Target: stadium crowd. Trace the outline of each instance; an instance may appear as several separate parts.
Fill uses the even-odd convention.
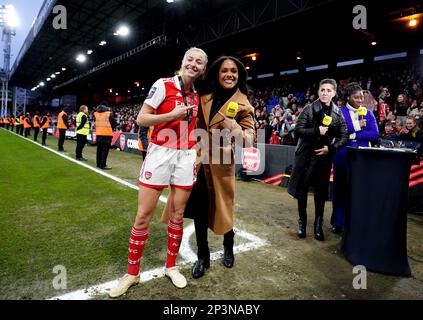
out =
[[[335,101],[339,106],[346,105],[343,99],[345,86],[351,82],[358,82],[365,91],[365,106],[374,113],[377,120],[381,139],[394,141],[411,140],[423,145],[423,73],[419,68],[398,63],[393,67],[386,66],[368,71],[368,75],[350,73],[350,77],[345,79],[345,74],[339,75],[338,80],[339,86]],[[313,102],[317,97],[317,91],[318,83],[311,80],[306,82],[299,79],[285,78],[281,83],[274,82],[266,86],[259,86],[250,90],[250,101],[255,110],[255,129],[265,129],[265,143],[270,144],[297,145],[294,133],[297,117],[305,106]],[[117,124],[116,130],[129,133],[138,133],[139,128],[135,121],[142,104],[125,103],[110,106],[114,118]],[[0,126],[8,128],[21,125],[25,128],[34,128],[34,116],[41,115],[37,112],[32,115],[28,114],[15,117],[7,116],[0,119]],[[76,111],[69,113],[69,129],[75,129],[77,112]],[[51,112],[50,127],[56,127],[58,112]],[[95,109],[91,108],[88,116],[89,122],[93,122]],[[394,143],[398,146],[402,146],[402,143]]]

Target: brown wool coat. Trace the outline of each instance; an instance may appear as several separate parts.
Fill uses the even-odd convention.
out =
[[[198,152],[198,161],[203,165],[209,193],[208,215],[209,227],[215,234],[222,235],[233,229],[235,193],[235,176],[234,149],[235,141],[243,145],[240,147],[249,147],[253,145],[255,133],[254,126],[254,109],[251,105],[246,95],[237,90],[234,94],[220,109],[221,114],[225,114],[227,106],[230,102],[238,102],[238,111],[235,117],[236,123],[231,133],[232,137],[232,144],[225,145],[213,143],[212,134],[213,129],[224,130],[224,118],[217,112],[209,123],[209,118],[213,101],[210,95],[205,95],[201,97],[201,106],[197,121],[197,128],[206,130],[208,133],[208,148],[206,148],[204,143],[198,143],[204,149],[208,149],[208,151],[204,150]],[[167,204],[162,218],[163,222],[167,222],[168,216],[168,204]],[[223,164],[222,159],[230,159],[229,164]]]

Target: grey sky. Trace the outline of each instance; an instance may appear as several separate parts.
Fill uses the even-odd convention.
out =
[[[36,17],[44,1],[45,0],[6,0],[1,4],[10,4],[14,6],[20,23],[16,30],[16,36],[12,37],[12,41],[11,54],[12,52],[11,62],[10,66],[12,67],[16,57],[19,53],[20,49],[22,46],[26,38],[31,27],[32,23]],[[1,62],[0,65],[3,66],[3,52],[1,51],[2,54],[0,58]],[[1,47],[3,48],[4,44],[2,41]]]

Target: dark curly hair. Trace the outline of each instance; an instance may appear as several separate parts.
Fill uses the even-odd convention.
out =
[[[218,90],[219,86],[219,71],[221,66],[225,60],[230,60],[234,62],[237,66],[238,70],[238,81],[236,87],[243,93],[248,96],[247,79],[247,71],[244,65],[241,61],[236,58],[232,56],[222,56],[214,61],[208,71],[206,76],[204,80],[204,93],[208,94],[212,93],[213,94]]]
[[[348,97],[352,96],[355,92],[363,90],[361,86],[356,82],[351,82],[345,87],[344,92],[344,101],[347,101],[348,99]]]

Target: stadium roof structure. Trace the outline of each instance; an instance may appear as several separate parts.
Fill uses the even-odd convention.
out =
[[[423,48],[416,31],[408,32],[392,21],[407,10],[421,11],[422,7],[418,5],[419,1],[384,2],[380,4],[374,1],[362,1],[367,8],[368,30],[357,31],[351,26],[354,15],[352,11],[353,5],[340,0],[190,0],[177,0],[173,3],[168,3],[164,0],[46,0],[12,68],[11,84],[30,89],[43,80],[46,84],[42,91],[51,95],[99,91],[118,86],[124,87],[135,80],[150,83],[161,76],[171,75],[179,65],[184,50],[195,45],[204,48],[212,60],[221,54],[231,54],[250,61],[246,58],[257,51],[262,57],[255,65],[257,69],[251,72],[260,72],[271,66],[276,69],[298,64],[318,64],[327,58],[343,60],[403,48]],[[67,30],[53,28],[53,19],[57,16],[51,12],[59,4],[67,9]],[[127,38],[112,35],[121,24],[126,24],[132,31]],[[88,49],[94,52],[87,56],[87,63],[78,63],[75,58],[78,53],[86,53]],[[369,44],[375,39],[380,45],[373,47]],[[295,60],[299,53],[305,58],[300,61]],[[108,45],[100,46],[100,41],[106,41]],[[54,79],[49,76],[60,72]]]

